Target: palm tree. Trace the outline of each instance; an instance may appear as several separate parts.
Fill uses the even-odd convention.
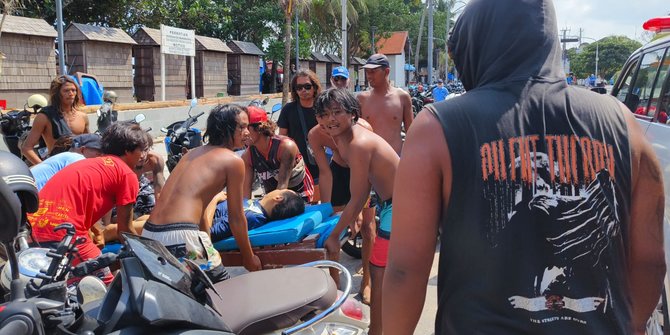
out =
[[[292,32],[291,34],[292,18],[296,10],[297,11],[304,11],[308,10],[308,5],[312,0],[279,0],[282,9],[284,13],[284,61],[283,65],[284,71],[282,101],[282,105],[288,101],[290,75],[291,53],[291,46]]]

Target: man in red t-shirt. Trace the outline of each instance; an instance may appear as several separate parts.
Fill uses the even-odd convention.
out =
[[[102,148],[103,156],[79,161],[69,165],[54,175],[39,192],[40,203],[38,211],[28,216],[34,240],[41,244],[58,243],[64,235],[64,231],[54,232],[54,228],[64,222],[73,223],[77,236],[85,237],[86,241],[78,246],[80,257],[74,259],[73,264],[99,256],[101,252],[89,237],[89,230],[94,229],[94,224],[116,205],[117,209],[119,232],[134,232],[131,224],[133,217],[133,205],[138,193],[138,180],[132,168],[142,159],[144,159],[152,143],[151,137],[137,124],[120,122],[112,125],[104,133],[102,139]],[[111,282],[112,276],[107,268],[98,275],[107,283]],[[97,237],[100,232],[94,231]]]

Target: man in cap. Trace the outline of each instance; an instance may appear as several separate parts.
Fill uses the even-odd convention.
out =
[[[349,72],[347,68],[343,66],[339,66],[332,70],[332,74],[330,79],[333,87],[340,88],[348,89],[349,85]]]
[[[372,90],[363,92],[357,95],[359,101],[361,106],[361,116],[368,121],[376,133],[387,141],[399,155],[401,153],[403,142],[401,135],[404,126],[404,131],[408,130],[413,120],[411,98],[406,91],[391,86],[389,80],[390,67],[387,57],[382,54],[375,54],[370,56],[364,66],[366,76]]]
[[[442,79],[438,79],[437,84],[437,85],[433,90],[432,94],[433,94],[434,101],[437,102],[445,100],[449,92],[445,86],[444,88],[444,83]]]
[[[49,158],[36,165],[32,166],[30,170],[35,179],[38,190],[41,190],[48,180],[65,167],[70,164],[85,158],[93,158],[102,155],[102,145],[100,135],[96,134],[81,134],[73,137],[69,135],[61,137],[56,143]],[[62,146],[60,143],[64,143]]]

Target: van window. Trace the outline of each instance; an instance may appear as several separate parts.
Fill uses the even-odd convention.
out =
[[[654,108],[658,110],[656,117],[656,121],[663,124],[669,124],[668,115],[670,112],[670,78],[669,74],[670,70],[670,48],[666,53],[659,75],[653,95],[657,103],[652,104],[650,108]]]
[[[624,70],[625,76],[622,82],[621,81],[621,86],[616,94],[618,100],[625,104],[627,96],[630,90],[630,86],[632,83],[633,76],[637,69],[639,61],[639,57],[629,62],[628,66]]]
[[[655,111],[649,111],[648,109],[653,89],[655,86],[655,81],[665,53],[665,49],[661,49],[652,51],[644,55],[642,58],[639,70],[631,89],[625,103],[631,111],[632,111],[636,114],[648,116],[653,116]]]

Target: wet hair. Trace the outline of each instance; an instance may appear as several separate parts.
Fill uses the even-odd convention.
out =
[[[303,199],[300,195],[295,192],[287,190],[282,193],[283,199],[282,201],[276,204],[271,213],[269,213],[269,221],[279,220],[288,218],[296,216],[303,213],[305,209],[305,203]]]
[[[233,138],[238,125],[237,116],[243,112],[248,114],[246,108],[236,104],[219,104],[211,110],[207,120],[206,131],[204,135],[204,140],[209,142],[209,144],[218,146],[223,145],[228,145],[232,144]]]
[[[70,135],[63,135],[55,141],[53,148],[51,150],[48,155],[49,157],[65,152],[69,151],[73,146],[73,142],[74,136]]]
[[[325,114],[325,109],[330,108],[333,104],[337,104],[349,114],[354,115],[354,122],[358,121],[360,114],[360,104],[354,95],[346,89],[334,88],[330,88],[319,95],[314,104],[315,115]]]
[[[71,83],[75,85],[77,92],[75,96],[73,105],[73,109],[78,109],[81,104],[81,90],[79,86],[74,79],[68,76],[59,76],[52,81],[50,85],[49,94],[50,96],[49,103],[57,109],[60,109],[61,103],[60,89],[67,83]]]
[[[123,156],[127,152],[131,152],[139,148],[143,150],[149,150],[153,144],[153,139],[149,133],[142,129],[140,125],[132,121],[119,121],[111,125],[103,132],[101,141],[102,145],[101,150],[103,154],[109,154],[117,156]]]
[[[293,77],[291,81],[291,97],[292,101],[296,102],[300,99],[297,92],[295,88],[297,84],[298,77],[308,77],[313,87],[312,89],[315,97],[322,92],[322,87],[318,78],[316,74],[312,71],[308,69],[299,69]]]
[[[257,132],[265,136],[270,137],[274,135],[277,128],[277,125],[274,121],[270,120],[269,120],[261,122],[249,126],[254,128]]]

